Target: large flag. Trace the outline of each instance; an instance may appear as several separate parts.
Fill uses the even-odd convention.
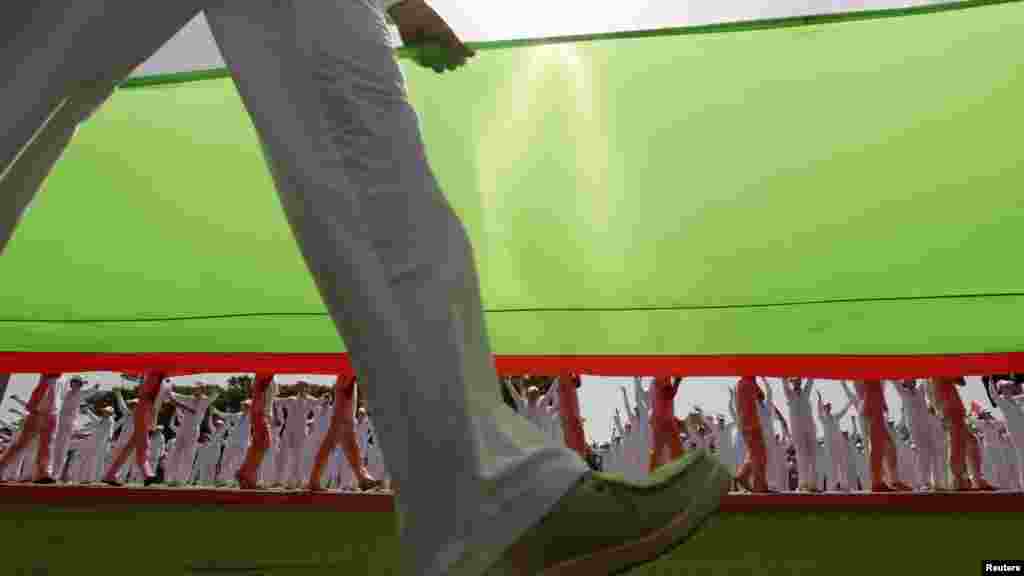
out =
[[[1010,372],[1024,350],[1024,270],[1016,264],[1024,221],[1021,149],[1024,51],[1008,49],[1024,37],[1024,4],[1013,2],[927,6],[801,3],[768,7],[728,2],[567,3],[479,2],[461,13],[455,1],[438,2],[437,9],[478,46],[479,56],[465,70],[440,76],[403,62],[431,161],[446,193],[470,231],[481,273],[487,320],[496,354],[557,358],[560,366],[586,367],[579,358],[611,359],[592,371],[634,373],[621,359],[661,357],[663,369],[684,373],[689,358],[733,358],[691,369],[708,374],[773,365],[771,358],[796,357],[823,377],[832,365],[910,375],[928,369]],[[229,78],[193,76],[223,65],[200,18],[151,59],[79,132],[0,261],[0,368],[26,370],[32,353],[336,353],[343,350],[285,222],[247,115]],[[984,359],[913,363],[955,353]]]

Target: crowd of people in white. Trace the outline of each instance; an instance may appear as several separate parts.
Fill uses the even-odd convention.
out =
[[[767,457],[766,481],[770,490],[815,492],[871,490],[873,484],[869,467],[866,411],[864,402],[845,381],[840,383],[848,401],[838,408],[823,400],[812,379],[786,378],[782,382],[785,403],[776,403],[769,383],[762,378],[759,423]],[[886,414],[885,429],[894,452],[882,462],[891,485],[922,491],[954,489],[949,438],[938,403],[929,393],[926,379],[882,382],[893,387],[902,401],[899,414]],[[1001,420],[975,402],[965,411],[968,434],[966,457],[970,479],[977,489],[1024,490],[1024,397],[1020,380],[987,378],[983,382],[994,406],[999,408],[1006,420]],[[612,441],[589,446],[604,471],[620,474],[628,480],[639,480],[650,473],[654,437],[655,385],[645,386],[641,378],[635,378],[631,397],[626,387],[621,388],[623,408],[615,410]],[[729,414],[708,415],[699,407],[677,421],[682,449],[704,448],[714,452],[735,476],[747,457],[736,408],[736,389],[730,386]],[[543,391],[535,387],[523,393],[506,381],[517,410],[556,439],[564,438],[555,385]]]
[[[160,481],[172,485],[231,486],[248,449],[250,436],[249,413],[250,401],[243,402],[239,412],[224,412],[213,406],[221,389],[197,382],[190,396],[169,391],[167,400],[173,411],[168,426],[157,425],[150,433],[148,458]],[[90,399],[101,392],[98,385],[89,387],[83,378],[70,377],[66,387],[58,386],[54,391],[57,417],[56,432],[50,449],[53,478],[58,482],[72,484],[99,483],[116,455],[133,437],[133,412],[138,400],[125,401],[119,388],[113,390],[113,405],[90,405]],[[300,382],[289,391],[272,398],[272,442],[259,469],[259,479],[262,486],[294,489],[304,487],[311,473],[316,453],[329,428],[333,402],[331,388]],[[388,476],[381,453],[375,442],[372,421],[365,407],[357,405],[353,419],[360,457],[373,478],[383,479],[373,487],[388,486]],[[323,476],[323,487],[341,490],[359,490],[360,483],[339,446],[333,446]],[[21,450],[16,460],[0,470],[0,481],[36,481],[36,461],[39,443],[45,435],[36,435],[27,449]],[[25,423],[29,408],[25,399],[13,394],[11,398],[19,407],[9,409],[15,418],[9,421],[0,420],[0,451],[13,444]],[[117,471],[117,482],[142,483],[145,479],[143,471],[134,463]]]
[[[799,491],[808,492],[872,490],[881,484],[873,479],[868,455],[870,423],[865,398],[841,381],[847,400],[841,408],[824,401],[813,379],[783,378],[784,403],[777,403],[768,381],[760,379],[756,419],[764,446],[766,487],[772,492]],[[89,402],[103,391],[74,375],[48,389],[35,403],[49,404],[56,417],[52,440],[38,433],[10,464],[0,460],[0,481],[82,484],[103,482],[116,453],[132,440],[136,400],[125,401],[120,389],[114,389],[111,404]],[[530,386],[521,378],[504,378],[501,386],[507,403],[556,442],[578,451],[594,467],[636,482],[649,474],[662,460],[655,458],[657,429],[658,386],[635,377],[632,392],[621,386],[622,410],[615,409],[612,441],[600,444],[582,441],[582,425],[576,391],[581,385],[577,377],[563,387],[555,377],[545,386]],[[147,456],[158,481],[172,485],[232,486],[250,444],[249,399],[235,412],[223,412],[214,406],[221,389],[196,381],[189,396],[168,390],[166,408],[173,414],[150,432]],[[949,427],[926,381],[904,380],[879,383],[892,386],[902,401],[898,415],[885,413],[886,441],[892,449],[879,460],[890,487],[923,491],[955,489]],[[269,404],[271,439],[258,469],[258,483],[265,488],[300,489],[306,487],[319,449],[331,425],[335,390],[301,382],[286,391],[274,387]],[[984,378],[987,393],[1006,420],[1000,420],[976,402],[963,411],[968,434],[965,452],[967,472],[974,489],[1024,490],[1024,397],[1021,379]],[[669,410],[681,452],[701,448],[714,452],[736,477],[748,456],[737,410],[736,388],[730,386],[728,414],[707,415],[699,406],[681,419]],[[374,442],[373,421],[361,402],[352,403],[352,423],[360,460],[369,476],[353,472],[342,446],[332,441],[323,476],[323,488],[347,491],[390,488],[389,475],[379,446]],[[29,401],[13,394],[12,420],[0,419],[0,452],[14,445],[30,411]],[[116,471],[116,483],[144,483],[144,471],[135,463]],[[51,473],[39,473],[36,460],[40,441],[49,443]],[[673,384],[666,379],[661,404],[671,406],[681,378]]]

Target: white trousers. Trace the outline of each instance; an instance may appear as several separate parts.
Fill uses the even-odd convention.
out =
[[[798,413],[791,416],[791,425],[793,429],[793,442],[796,453],[796,460],[798,479],[798,486],[803,487],[816,485],[816,468],[817,444],[814,421],[808,414]]]
[[[64,472],[70,447],[72,431],[77,410],[68,410],[67,413],[63,412],[60,415],[54,443],[53,445],[51,463],[55,477],[59,477]]]
[[[940,449],[936,441],[933,430],[928,426],[928,422],[918,423],[912,420],[910,429],[913,440],[917,447],[916,462],[918,477],[924,479],[924,483],[931,484],[938,481],[941,471],[941,458]]]
[[[171,467],[172,474],[169,480],[186,483],[191,480],[194,470],[193,468],[198,446],[198,441],[199,431],[190,427],[188,428],[181,426],[178,431],[178,435],[175,444],[175,450]]]
[[[370,408],[382,423],[378,437],[400,491],[397,500],[407,574],[479,574],[560,499],[588,469],[576,454],[551,442],[502,403],[483,316],[473,252],[464,228],[438,187],[425,158],[417,117],[406,97],[403,77],[388,44],[386,18],[373,0],[305,2],[294,0],[218,0],[208,4],[195,1],[114,0],[66,3],[48,1],[25,32],[6,45],[1,61],[0,166],[7,167],[39,129],[43,130],[12,169],[17,177],[0,181],[0,242],[5,246],[16,222],[80,121],[117,81],[151,54],[204,5],[209,22],[262,143],[285,213],[326,305],[353,358]]]
[[[837,485],[841,491],[848,491],[852,489],[850,479],[850,449],[847,440],[842,435],[837,425],[832,432],[826,435],[826,447],[829,451],[829,459],[831,463],[831,468],[828,475],[829,490],[835,489]]]
[[[282,484],[294,487],[300,485],[305,444],[307,437],[304,429],[296,430],[286,426],[285,431],[281,438],[279,457],[277,464],[277,481]]]

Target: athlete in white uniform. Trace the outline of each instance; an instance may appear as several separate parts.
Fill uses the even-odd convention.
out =
[[[101,480],[111,452],[112,433],[115,424],[114,419],[114,409],[105,405],[95,419],[95,427],[92,432],[93,442],[91,453],[90,469],[86,471],[86,482],[95,483]]]
[[[211,412],[225,421],[230,427],[217,479],[220,482],[225,483],[231,481],[241,464],[248,447],[250,430],[249,417],[249,409],[251,405],[251,400],[244,400],[241,405],[241,411],[236,413],[222,412],[211,406]]]
[[[75,377],[70,379],[67,392],[64,397],[58,420],[58,427],[53,450],[53,458],[54,474],[59,477],[64,474],[67,465],[68,455],[72,434],[80,412],[81,405],[97,393],[98,384],[91,390],[87,392],[83,388],[86,382],[80,378]]]
[[[810,379],[804,382],[799,378],[785,378],[782,383],[788,407],[790,424],[792,428],[797,463],[798,483],[800,491],[814,492],[818,491],[816,479],[817,435],[811,410],[810,395],[813,388],[814,380]]]
[[[942,477],[942,465],[944,458],[934,433],[934,429],[928,409],[923,388],[913,380],[904,380],[895,383],[894,387],[901,399],[901,412],[910,432],[911,437],[916,447],[917,478],[923,478],[923,482],[916,487],[920,490],[935,490],[937,481]]]
[[[298,391],[295,397],[282,398],[278,401],[280,407],[286,411],[285,423],[277,465],[278,475],[278,483],[290,489],[296,489],[302,486],[304,481],[303,470],[303,459],[308,432],[308,415],[317,401],[308,395],[306,383],[301,382],[295,385]]]
[[[818,416],[823,428],[824,447],[828,455],[827,457],[831,463],[831,467],[827,474],[830,486],[840,491],[847,492],[854,488],[849,482],[851,466],[849,443],[847,437],[842,434],[840,427],[840,422],[852,405],[853,400],[849,399],[840,411],[833,412],[831,403],[824,403],[820,392],[818,392]]]
[[[764,392],[764,396],[758,403],[760,422],[766,450],[766,461],[767,480],[770,488],[776,490],[785,490],[785,484],[782,480],[784,476],[785,458],[780,449],[779,443],[774,432],[774,423],[776,419],[775,408],[773,401],[773,392],[772,388],[767,380],[761,378],[761,387]]]
[[[193,476],[200,431],[203,419],[211,405],[219,395],[219,390],[209,395],[205,384],[197,381],[192,397],[179,394],[169,391],[169,398],[176,404],[184,409],[180,426],[177,430],[174,455],[171,464],[171,481],[182,483],[188,483]]]

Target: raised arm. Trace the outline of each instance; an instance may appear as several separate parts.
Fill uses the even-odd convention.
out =
[[[113,391],[113,395],[119,412],[126,417],[130,416],[131,412],[128,407],[124,400],[119,388],[115,388]]]
[[[558,403],[558,378],[555,378],[544,392],[544,400],[547,400],[549,402]]]
[[[812,391],[815,387],[816,382],[814,378],[807,379],[802,391],[805,397],[809,399],[811,396]]]
[[[620,391],[622,396],[627,417],[631,420],[635,417],[635,413],[633,407],[631,407],[628,398],[628,394],[627,390],[625,386],[620,386]]]
[[[786,379],[782,379],[782,386],[784,394],[785,399],[789,402],[793,402],[797,397],[796,391],[792,388],[790,383]],[[767,388],[769,386],[766,380],[764,383]]]
[[[544,398],[548,400],[550,410],[556,410],[559,406],[560,397],[558,393],[560,382],[558,378],[555,378],[545,393]]]
[[[9,398],[17,404],[26,409],[28,409],[28,403],[16,394],[12,394]]]
[[[636,409],[640,415],[646,414],[648,408],[645,396],[645,392],[642,386],[641,378],[637,377],[634,377],[634,400]]]
[[[625,437],[625,432],[622,424],[619,410],[616,407],[615,413],[613,417],[613,422],[615,429],[617,433],[620,437]]]
[[[773,406],[776,417],[782,426],[783,432],[786,437],[790,437],[789,429],[788,424],[780,411],[777,406]]]
[[[736,391],[734,387],[729,387],[729,397],[728,410],[731,418],[734,423],[737,419],[736,406]]]
[[[526,401],[518,391],[509,378],[503,378],[503,385],[512,398],[515,404],[522,413],[526,409],[527,405]]]

